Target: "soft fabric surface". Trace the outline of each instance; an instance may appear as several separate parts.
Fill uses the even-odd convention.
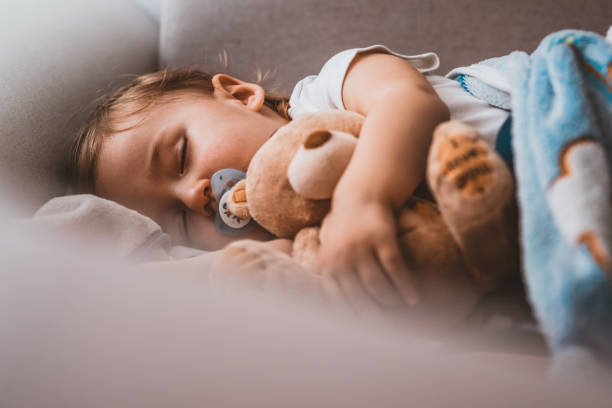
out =
[[[0,148],[0,190],[3,197],[16,203],[15,216],[29,216],[51,197],[65,194],[68,182],[65,168],[69,159],[69,145],[78,127],[83,124],[97,97],[111,90],[113,85],[124,83],[135,75],[155,70],[157,65],[158,23],[132,0],[59,0],[50,2],[42,0],[4,1],[0,13]]]
[[[17,220],[17,225],[29,233],[47,237],[53,240],[65,240],[77,249],[95,253],[96,256],[123,261],[136,262],[158,261],[171,259],[171,247],[169,238],[154,221],[147,217],[114,202],[92,195],[85,194],[81,195],[71,195],[54,198],[41,207],[32,218]]]
[[[514,122],[514,146],[522,218],[521,222],[525,273],[531,299],[539,319],[552,347],[560,351],[569,346],[583,346],[595,353],[612,357],[612,289],[612,192],[611,188],[612,110],[612,45],[596,34],[577,31],[564,31],[547,37],[532,55],[517,54],[513,60],[512,78]]]
[[[612,13],[612,3],[608,0],[589,0],[588,5],[572,0],[518,0],[510,2],[503,0],[458,0],[451,2],[435,0],[301,0],[297,1],[275,0],[166,0],[161,19],[160,66],[197,67],[208,71],[223,70],[247,80],[255,79],[257,69],[274,71],[273,80],[265,82],[268,86],[278,85],[288,95],[296,82],[308,75],[316,74],[326,60],[341,50],[378,44],[383,44],[400,53],[413,54],[436,50],[441,60],[439,72],[444,74],[454,67],[469,64],[491,56],[502,55],[516,49],[532,50],[547,33],[567,28],[603,31],[609,26]],[[228,68],[224,69],[219,58],[227,55]]]
[[[612,361],[612,219],[612,45],[601,36],[590,32],[566,30],[547,36],[531,55],[517,51],[505,57],[483,62],[484,66],[493,67],[508,77],[513,113],[513,146],[520,207],[524,271],[530,299],[549,344],[559,357],[570,353],[574,357],[558,359],[565,362],[592,361],[574,356],[592,355]],[[485,100],[499,100],[504,93],[491,87],[491,83],[469,75],[465,85],[467,89]]]
[[[1,408],[33,407],[60,408],[70,407],[111,408],[294,407],[457,407],[609,407],[610,391],[594,393],[590,383],[552,384],[541,379],[541,360],[515,353],[474,353],[474,347],[454,347],[454,337],[447,345],[425,339],[413,328],[400,333],[327,313],[280,297],[227,294],[209,288],[205,275],[196,270],[186,275],[165,262],[167,268],[158,270],[111,267],[77,255],[61,241],[50,242],[5,227],[0,230],[0,397]]]

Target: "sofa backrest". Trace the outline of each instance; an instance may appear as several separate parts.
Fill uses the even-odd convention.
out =
[[[3,3],[0,19],[0,199],[17,203],[17,215],[27,215],[51,197],[65,194],[67,183],[65,169],[67,164],[69,146],[75,132],[90,110],[94,99],[102,93],[109,90],[109,84],[124,82],[131,76],[154,70],[157,65],[159,22],[133,1],[111,0],[100,1],[84,0],[21,0]]]
[[[166,0],[161,22],[160,62],[162,66],[191,66],[210,71],[220,70],[218,56],[225,51],[230,59],[227,72],[245,79],[254,80],[256,69],[277,71],[276,79],[284,92],[290,92],[295,82],[307,75],[316,74],[326,60],[339,50],[381,43],[398,52],[412,54],[435,50],[441,58],[439,73],[446,74],[452,67],[465,65],[490,57],[502,55],[516,49],[531,51],[547,33],[566,28],[586,29],[604,34],[607,28],[612,22],[612,0],[587,0],[583,2],[572,0],[346,0]]]

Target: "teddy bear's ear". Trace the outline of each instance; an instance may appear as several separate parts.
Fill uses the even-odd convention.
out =
[[[287,170],[287,174],[289,182],[294,191],[303,197],[314,200],[321,200],[331,198],[336,185],[349,162],[357,142],[356,136],[345,132],[324,130],[315,130],[304,136],[300,145]]]
[[[303,143],[304,148],[309,149],[316,148],[322,145],[329,140],[332,136],[330,132],[326,130],[319,130],[306,135],[304,138]]]

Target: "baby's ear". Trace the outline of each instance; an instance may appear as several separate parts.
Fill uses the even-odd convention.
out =
[[[243,179],[238,182],[230,191],[230,199],[227,204],[228,204],[228,210],[241,219],[245,219],[250,218],[250,213],[248,208],[248,204],[246,194],[246,181]]]
[[[259,111],[262,107],[265,101],[265,91],[261,85],[254,83],[246,82],[226,74],[217,74],[213,76],[212,81],[215,95],[233,101],[238,101],[253,111]]]

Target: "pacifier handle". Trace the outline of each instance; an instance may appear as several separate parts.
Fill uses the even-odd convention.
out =
[[[256,222],[249,216],[246,218],[242,218],[235,214],[231,211],[228,204],[231,200],[232,194],[231,188],[246,177],[246,173],[236,169],[229,168],[220,170],[214,173],[211,180],[211,186],[218,210],[215,219],[215,226],[217,230],[224,235],[233,236],[241,235],[252,230]]]

